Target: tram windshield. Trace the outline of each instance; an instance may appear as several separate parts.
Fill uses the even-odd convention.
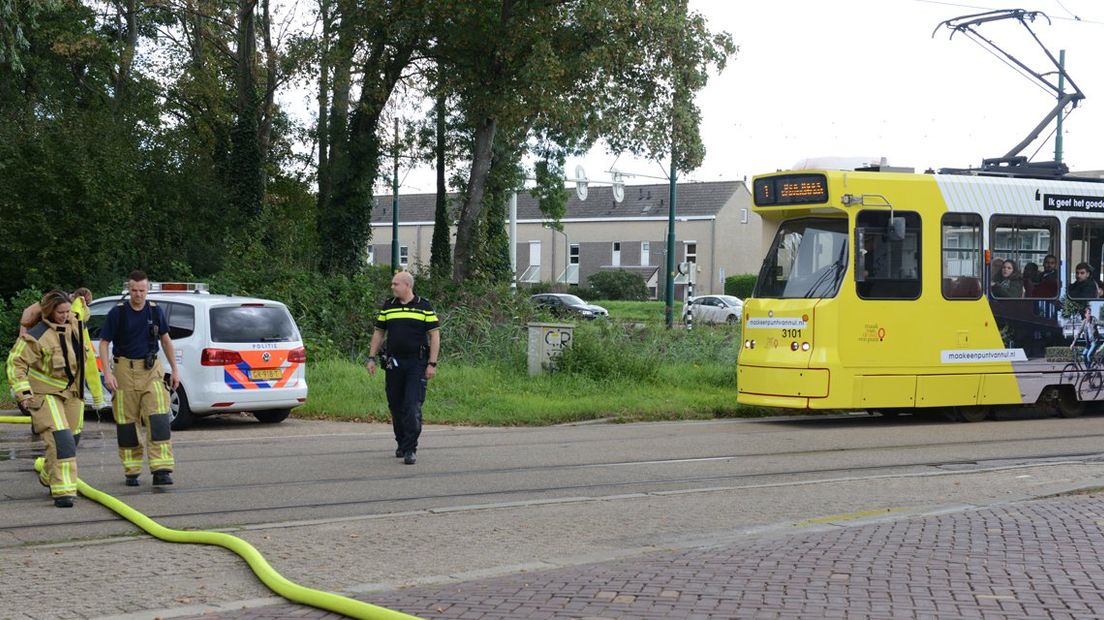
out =
[[[770,250],[763,263],[753,296],[763,298],[830,298],[836,296],[848,265],[848,220],[839,218],[805,218],[783,222],[780,226]]]

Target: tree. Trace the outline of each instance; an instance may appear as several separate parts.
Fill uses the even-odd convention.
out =
[[[677,166],[684,171],[697,166],[704,155],[697,127],[700,114],[692,104],[692,95],[704,85],[710,66],[721,68],[735,49],[729,35],[709,32],[701,15],[687,13],[685,4],[661,0],[548,0],[535,2],[516,0],[478,0],[460,4],[438,40],[437,59],[448,66],[447,72],[473,134],[470,173],[459,215],[453,266],[454,278],[461,282],[471,275],[471,258],[475,252],[494,144],[502,128],[546,152],[578,152],[588,148],[602,137],[615,149],[654,157],[671,151],[672,109],[680,136]]]
[[[428,47],[433,13],[439,5],[429,0],[371,1],[334,0],[334,39],[322,53],[332,74],[327,79],[332,90],[326,119],[328,152],[320,163],[319,177],[326,182],[319,189],[319,236],[325,241],[321,267],[328,272],[353,272],[361,266],[370,232],[372,186],[377,177],[380,158],[379,123],[387,102],[416,53]],[[354,63],[358,68],[360,95],[355,105],[350,104]]]
[[[435,140],[434,149],[436,172],[436,195],[434,225],[431,248],[431,275],[435,278],[448,278],[451,274],[451,219],[448,212],[449,200],[446,181],[447,101],[443,92],[439,92],[436,97],[436,103],[434,111],[435,121]]]

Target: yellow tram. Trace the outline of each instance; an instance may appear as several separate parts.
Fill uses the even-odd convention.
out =
[[[1078,364],[1079,354],[1069,349],[1086,305],[1099,317],[1104,257],[1104,182],[1063,177],[1042,178],[966,171],[921,174],[872,168],[853,171],[789,171],[755,177],[753,184],[754,209],[776,232],[765,256],[752,299],[746,300],[742,320],[744,342],[738,365],[739,403],[776,408],[865,410],[892,413],[922,409],[942,411],[962,420],[982,420],[998,405],[1052,404],[1062,416],[1080,415],[1087,403],[1104,400],[1104,374],[1092,364]]]

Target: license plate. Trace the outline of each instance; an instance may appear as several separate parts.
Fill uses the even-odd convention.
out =
[[[282,378],[283,374],[282,369],[262,369],[260,370],[250,370],[250,376],[252,380],[269,380]]]

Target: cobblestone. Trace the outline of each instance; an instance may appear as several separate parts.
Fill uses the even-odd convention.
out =
[[[617,618],[872,618],[1104,618],[1104,537],[1099,516],[1104,513],[1104,494],[1043,499],[1004,506],[922,517],[676,552],[659,552],[635,558],[468,581],[359,595],[363,600],[425,618],[488,620],[512,618],[612,619]],[[304,609],[291,603],[185,616],[186,620],[281,620],[300,617]],[[318,618],[338,618],[329,613]]]

